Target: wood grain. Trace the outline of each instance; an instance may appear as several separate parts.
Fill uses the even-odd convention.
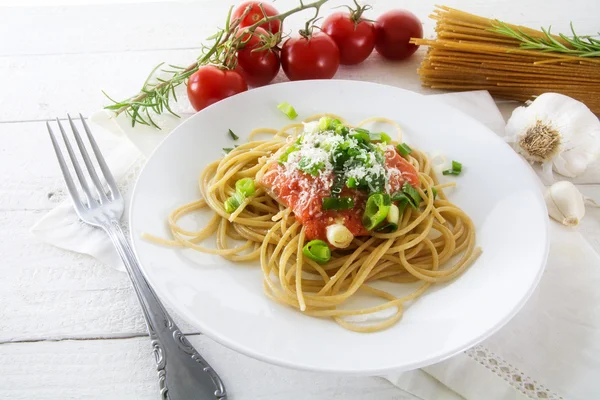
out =
[[[76,6],[13,7],[0,9],[0,85],[3,89],[0,113],[0,279],[0,396],[13,399],[158,399],[153,363],[142,317],[126,275],[85,256],[69,253],[34,240],[28,231],[31,225],[64,197],[63,185],[42,121],[71,112],[90,114],[107,103],[101,89],[119,98],[136,92],[150,69],[160,62],[187,64],[197,56],[203,38],[213,33],[215,26],[221,25],[229,2],[218,0],[200,0],[193,2],[139,2],[135,4],[119,4]],[[194,336],[190,340],[223,376],[233,399],[415,399],[379,378],[349,378],[287,370],[257,361],[231,351],[203,336]],[[577,0],[569,2],[568,19],[559,0],[520,2],[513,0],[448,0],[445,4],[480,14],[534,27],[553,25],[554,31],[565,31],[571,19],[581,34],[596,33],[600,3]],[[362,66],[341,68],[335,77],[385,83],[424,93],[414,72],[423,54],[422,50],[405,63],[387,63],[375,54]],[[600,209],[588,209],[588,215],[578,228],[600,253]],[[434,1],[405,0],[400,6],[411,10],[423,20],[426,36],[432,33],[433,22],[424,17],[432,10]],[[373,0],[371,17],[399,5],[393,0]],[[583,185],[579,189],[600,201],[600,185]],[[516,103],[499,102],[503,115],[509,116]],[[285,25],[290,34],[298,28],[303,15]],[[277,7],[281,9],[297,4],[297,0],[277,0]],[[193,332],[193,328],[178,320],[184,331]],[[73,0],[56,1],[62,4],[76,4]],[[177,109],[191,111],[183,102]],[[342,3],[337,0],[331,0],[331,7]],[[111,0],[112,3],[130,3],[123,0]],[[14,0],[11,4],[30,4]]]
[[[93,400],[118,399],[137,400],[158,399],[157,382],[149,341],[143,337],[117,340],[87,340],[7,344],[0,346],[0,397],[16,400],[31,400],[80,399]],[[247,357],[216,344],[205,336],[190,336],[190,341],[196,348],[221,375],[225,382],[231,400],[263,400],[274,399],[297,400],[326,400],[333,399],[356,400],[373,399],[412,400],[416,398],[395,387],[381,378],[357,377],[346,377],[291,370],[273,366]]]

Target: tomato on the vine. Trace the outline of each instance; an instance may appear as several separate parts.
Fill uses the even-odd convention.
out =
[[[322,32],[317,32],[307,37],[303,36],[290,38],[282,45],[281,60],[282,67],[286,75],[290,80],[323,79],[329,79],[334,76],[339,66],[340,58],[338,46],[330,36]]]
[[[197,112],[214,103],[226,98],[247,90],[248,88],[247,84],[239,72],[232,70],[221,69],[212,65],[206,65],[200,67],[195,73],[190,76],[188,81],[187,92],[190,103]]]
[[[254,51],[262,46],[261,37],[268,37],[268,32],[258,26],[249,39],[250,33],[243,38],[245,42],[244,47],[237,52],[238,65],[241,73],[249,86],[256,87],[265,85],[272,81],[278,73],[280,68],[280,60],[278,51],[273,48],[269,48],[262,50]],[[238,31],[238,36],[244,33],[242,31]]]
[[[401,60],[407,58],[417,50],[419,46],[408,42],[412,38],[422,38],[423,34],[423,30],[421,22],[415,15],[408,11],[404,10],[391,10],[381,15],[377,20],[375,26],[375,32],[376,36],[375,49],[384,57],[393,60]]]
[[[241,17],[248,6],[250,10],[240,23],[239,27],[241,28],[253,25],[254,24],[265,17],[265,13],[269,17],[280,14],[272,4],[262,1],[247,1],[242,3],[237,7],[236,7],[231,16],[231,21],[235,21]],[[276,35],[281,29],[281,21],[275,20],[258,26]],[[261,9],[260,4],[264,10],[264,15]]]
[[[340,55],[340,64],[349,65],[357,64],[365,60],[372,52],[375,45],[375,31],[372,23],[360,18],[360,14],[357,16],[347,12],[336,12],[327,17],[320,28],[335,41],[339,49]]]

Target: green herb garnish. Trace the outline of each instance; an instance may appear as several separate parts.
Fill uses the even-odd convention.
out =
[[[354,201],[352,197],[340,197],[336,198],[332,197],[327,197],[322,199],[322,210],[345,210],[354,208]]]
[[[362,219],[363,226],[368,230],[372,230],[386,218],[391,206],[391,200],[389,195],[380,193],[375,193],[370,195],[367,201]]]
[[[312,240],[305,245],[302,250],[304,256],[316,262],[321,264],[325,263],[330,260],[331,256],[331,251],[327,243],[321,240]]]
[[[285,102],[278,104],[277,108],[281,111],[291,120],[295,119],[298,115],[296,111],[289,103]]]
[[[234,141],[239,139],[239,137],[230,129],[229,128],[228,132],[230,136]]]
[[[462,164],[459,162],[453,160],[452,163],[452,168],[447,170],[442,171],[443,175],[450,175],[459,176],[462,171]]]
[[[404,157],[408,156],[412,151],[412,149],[405,143],[401,143],[396,146],[397,151],[398,149],[399,154],[403,156]]]

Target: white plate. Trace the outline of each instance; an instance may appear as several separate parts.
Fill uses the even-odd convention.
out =
[[[284,83],[252,90],[220,102],[193,116],[170,134],[150,158],[140,176],[133,195],[130,222],[133,245],[148,279],[162,299],[202,332],[226,346],[255,358],[280,365],[308,370],[371,375],[416,368],[438,362],[476,344],[500,328],[520,309],[537,284],[546,261],[548,220],[544,202],[532,173],[511,148],[483,125],[450,107],[418,94],[392,87],[364,82],[331,80]],[[451,199],[471,216],[477,228],[477,242],[484,252],[474,265],[455,281],[435,287],[407,308],[403,319],[392,328],[377,333],[363,334],[347,331],[330,320],[313,318],[268,300],[263,294],[262,275],[258,264],[235,264],[215,256],[154,245],[139,237],[144,232],[168,236],[165,218],[174,207],[199,198],[197,179],[203,167],[222,156],[222,147],[231,147],[234,143],[227,133],[230,128],[245,141],[250,130],[257,127],[282,127],[290,122],[275,106],[282,101],[289,101],[298,111],[300,120],[313,114],[327,112],[340,115],[355,123],[370,116],[381,116],[397,120],[404,129],[406,142],[428,152],[440,151],[464,164],[464,172],[457,178],[458,188],[448,192]],[[190,227],[200,227],[199,221],[186,221]],[[401,294],[408,289],[402,285],[394,285]]]

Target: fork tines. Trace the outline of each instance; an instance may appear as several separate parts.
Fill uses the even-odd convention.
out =
[[[79,116],[103,177],[110,191],[108,194],[105,190],[80,134],[76,126],[71,117],[67,114],[69,123],[87,173],[87,177],[78,160],[60,120],[56,117],[56,122],[58,126],[78,181],[83,192],[84,198],[82,198],[75,182],[72,177],[60,146],[49,122],[46,123],[59,164],[69,192],[75,204],[76,210],[81,211],[81,207],[90,209],[102,204],[107,203],[120,197],[116,183],[84,118],[80,113]],[[93,192],[90,188],[88,177],[92,181],[94,188]]]

